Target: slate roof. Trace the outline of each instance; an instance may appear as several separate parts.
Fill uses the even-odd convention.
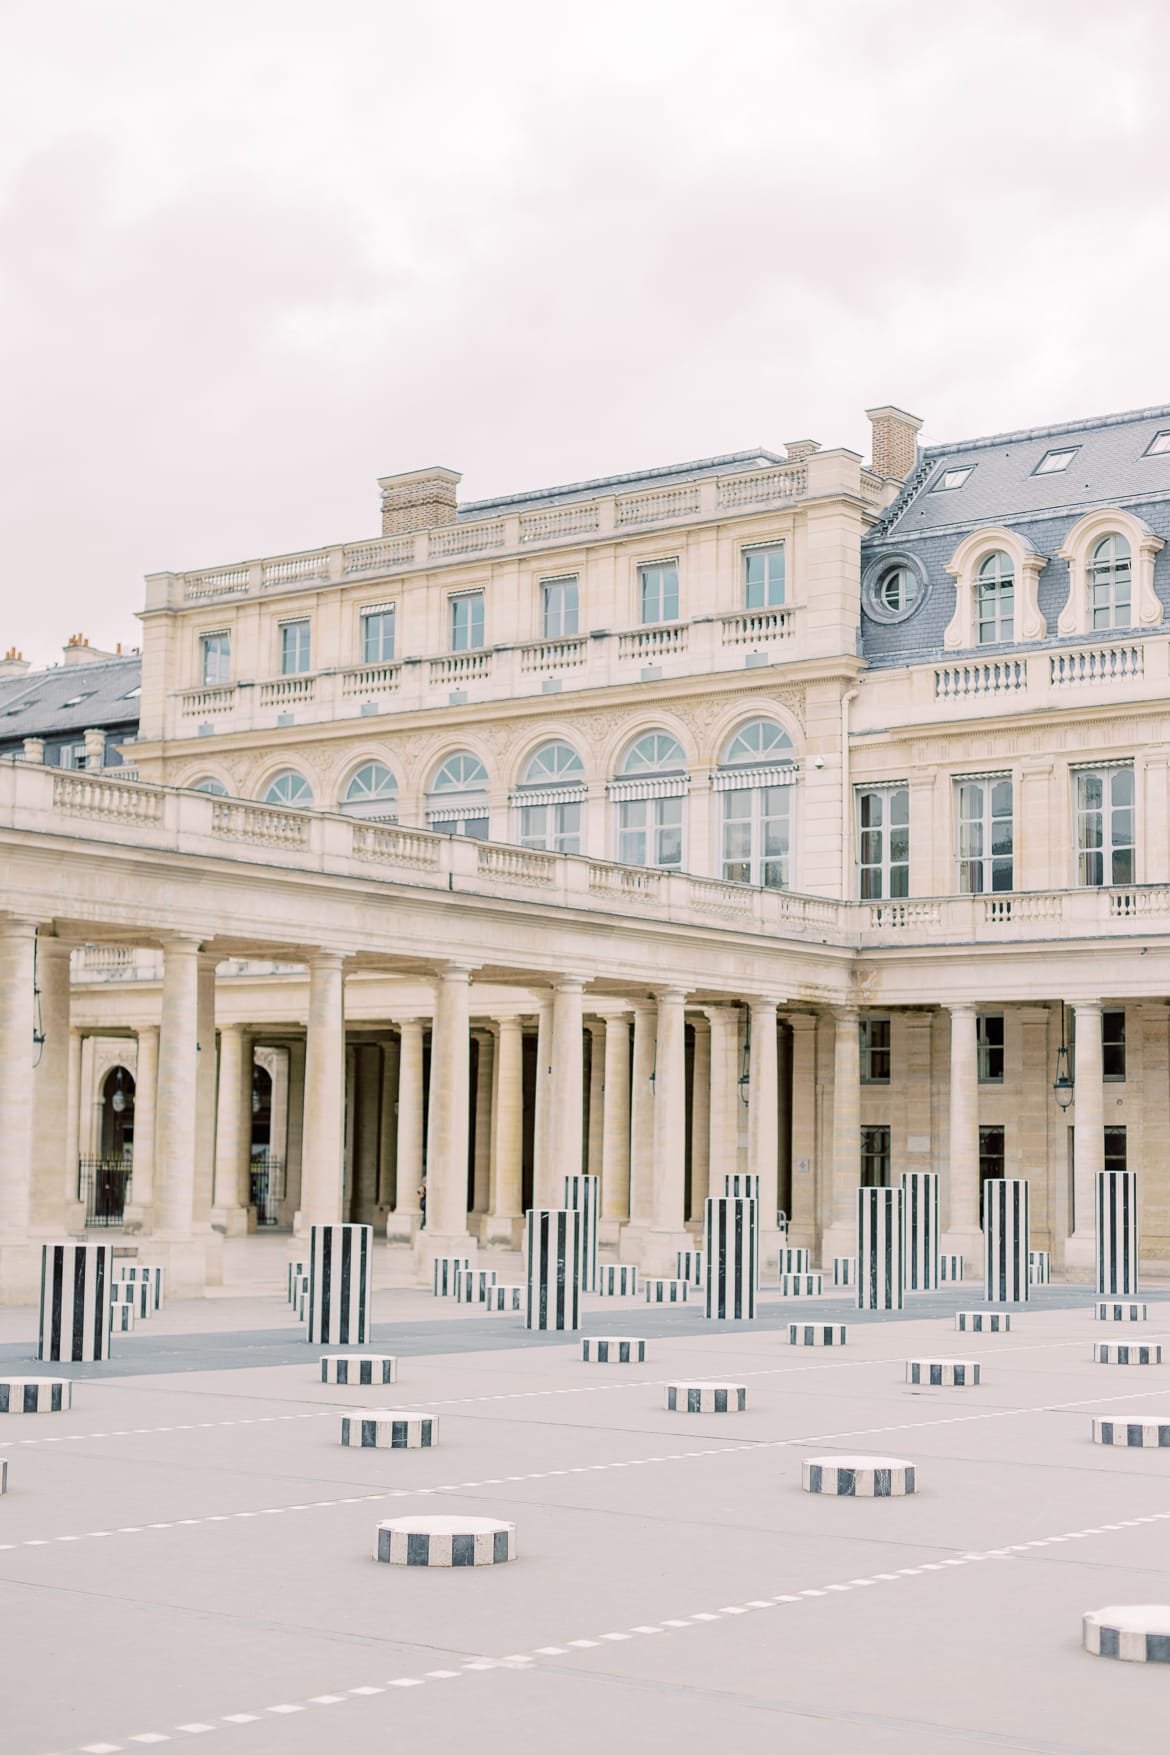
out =
[[[613,491],[632,492],[641,489],[661,489],[714,475],[746,473],[755,468],[768,468],[784,464],[787,458],[761,449],[755,449],[626,474],[591,479],[504,497],[465,503],[458,506],[458,521],[474,520],[525,509],[542,508],[593,497]]]
[[[78,665],[62,665],[9,677],[0,677],[0,740],[46,737],[100,727],[136,726],[139,715],[138,696],[127,699],[128,692],[140,686],[141,658],[137,655],[125,655]]]

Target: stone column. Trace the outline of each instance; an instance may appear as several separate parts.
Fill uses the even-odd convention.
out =
[[[831,1220],[822,1242],[822,1264],[837,1255],[854,1255],[857,1250],[857,1189],[860,1184],[860,1092],[859,1019],[857,1007],[834,1008],[835,1034],[834,1040],[832,1125]]]
[[[551,995],[539,1005],[535,1072],[533,1161],[534,1175],[533,1203],[537,1207],[559,1205],[561,1196],[557,1193],[553,1168],[548,1161],[549,1120],[551,1107],[552,1075],[553,1002]]]
[[[0,1093],[0,1266],[4,1261],[4,1244],[20,1244],[27,1236],[30,1217],[33,1063],[35,921],[8,917],[0,923]],[[0,1295],[6,1303],[11,1296],[6,1287]]]
[[[628,1246],[631,1252],[629,1259],[638,1259],[639,1237],[653,1220],[654,1134],[654,1089],[650,1077],[655,1071],[656,1034],[656,1009],[650,1002],[640,1001],[634,1004],[634,1041],[631,1086],[630,1197],[630,1220],[622,1238],[623,1256]]]
[[[630,1026],[626,1015],[608,1017],[605,1024],[602,1144],[599,1238],[602,1243],[617,1243],[620,1225],[628,1220],[630,1207],[630,1163],[631,1141],[630,1096]]]
[[[1064,1246],[1066,1277],[1084,1279],[1093,1277],[1095,1258],[1095,1178],[1104,1168],[1104,1111],[1102,1025],[1102,1008],[1100,1000],[1087,1000],[1074,1004],[1075,1028],[1074,1058],[1073,1159],[1074,1214],[1071,1232]]]
[[[371,1224],[375,1221],[378,1195],[378,1161],[381,1127],[382,1066],[380,1045],[368,1042],[355,1046],[355,1069],[354,1136],[352,1194],[349,1216],[352,1222]]]
[[[68,1128],[70,977],[70,947],[60,940],[38,934],[36,969],[40,1000],[40,1027],[45,1037],[32,1076],[32,1106],[30,1220],[32,1228],[59,1236],[65,1221],[61,1167],[65,1154]]]
[[[124,1230],[132,1234],[152,1231],[155,1225],[156,1116],[160,1029],[153,1024],[138,1027],[135,1084],[134,1132],[131,1187],[132,1201],[127,1205],[124,1216]],[[76,1169],[73,1188],[76,1193]]]
[[[590,1042],[588,1111],[586,1157],[586,1172],[600,1177],[602,1169],[604,1127],[605,1051],[605,1024],[603,1020],[589,1020],[585,1026]]]
[[[62,1166],[62,1194],[65,1230],[69,1233],[82,1232],[85,1221],[85,1206],[78,1198],[79,1173],[81,1080],[84,1037],[79,1029],[71,1028],[69,1034],[69,1061],[68,1065],[64,1154]],[[137,1158],[138,1120],[138,1076],[136,1072],[135,1133],[135,1163]],[[153,1089],[152,1085],[150,1121],[151,1137],[153,1141]]]
[[[1011,1098],[1005,1135],[1009,1143],[1007,1177],[1029,1177],[1032,1248],[1051,1250],[1058,1234],[1056,1214],[1062,1209],[1054,1182],[1068,1183],[1066,1154],[1054,1149],[1066,1124],[1063,1114],[1057,1111],[1058,1128],[1051,1146],[1048,1129],[1055,1105],[1051,1092],[1053,1073],[1049,1070],[1048,1035],[1051,1019],[1047,1005],[1014,1008],[1007,1015],[1007,1027],[1017,1026],[1020,1038],[1019,1065],[1014,1069],[1009,1053],[1006,1073]]]
[[[816,1139],[816,1017],[807,1013],[792,1012],[786,1018],[792,1032],[792,1191],[789,1230],[789,1245],[813,1249],[816,1260],[823,1260],[817,1248],[818,1218],[818,1189]]]
[[[426,1226],[416,1241],[420,1265],[420,1281],[430,1277],[430,1261],[435,1255],[466,1252],[471,1241],[467,1226],[468,1138],[469,1126],[469,1020],[471,971],[467,967],[448,966],[438,976],[436,1012],[432,1038],[431,1083],[428,1129]]]
[[[751,1002],[751,1054],[750,1059],[748,1172],[760,1176],[760,1229],[774,1231],[778,1199],[778,1096],[777,1007],[775,1000],[753,998]]]
[[[394,1208],[397,1159],[397,1110],[399,1079],[399,1038],[391,1036],[382,1042],[380,1077],[381,1086],[376,1200],[378,1221],[382,1222]]]
[[[201,1229],[209,1223],[213,1197],[216,1147],[215,1141],[217,1108],[217,1064],[215,1011],[217,954],[201,950],[198,957],[197,980],[197,1036],[195,1134],[195,1163],[192,1210],[195,1222]]]
[[[694,1045],[692,1081],[691,1154],[690,1196],[688,1218],[692,1222],[702,1220],[705,1201],[709,1192],[711,1129],[711,1028],[707,1015],[703,1013],[692,1018]]]
[[[242,1026],[228,1023],[219,1032],[219,1077],[215,1132],[215,1180],[211,1224],[228,1236],[244,1235],[254,1226],[255,1216],[248,1207],[249,1187],[241,1188],[250,1159],[251,1111],[251,1043]]]
[[[545,1151],[550,1163],[543,1184],[551,1197],[546,1204],[560,1207],[564,1202],[564,1175],[581,1173],[583,1166],[583,981],[575,976],[559,980],[554,988],[552,1022],[552,1065],[550,1126],[545,1136]]]
[[[343,979],[343,957],[335,952],[318,952],[309,958],[309,1004],[306,1052],[302,1171],[300,1207],[295,1226],[298,1235],[307,1233],[310,1224],[332,1224],[342,1220],[343,1156],[343,1125],[345,1062]]]
[[[491,1030],[474,1032],[478,1048],[476,1082],[475,1120],[474,1125],[472,1211],[485,1216],[489,1208],[492,1125],[492,1092],[494,1080],[495,1041]]]
[[[168,1274],[168,1293],[179,1295],[201,1290],[206,1278],[206,1252],[192,1239],[196,1152],[195,1116],[198,1080],[199,939],[178,935],[165,941],[156,1115],[156,1247],[162,1243]]]
[[[684,1222],[685,1164],[685,989],[673,987],[660,990],[657,995],[656,1052],[653,1104],[653,1139],[652,1232],[642,1261],[650,1272],[666,1273],[675,1270],[677,1251],[690,1246]]]
[[[420,1225],[420,1208],[418,1190],[423,1178],[423,1111],[424,1092],[423,1069],[423,1025],[421,1019],[405,1019],[400,1022],[396,1149],[397,1157],[396,1195],[393,1213],[387,1219],[386,1233],[388,1241],[412,1243]]]
[[[303,1167],[306,1040],[297,1036],[289,1043],[285,1198],[280,1207],[279,1218],[282,1225],[291,1224],[299,1210]]]
[[[739,1012],[736,1006],[721,1005],[705,1008],[710,1028],[709,1163],[709,1194],[720,1197],[724,1191],[724,1177],[738,1171],[738,1141],[742,1106],[738,1085],[738,1050]],[[700,1205],[697,1210],[701,1218],[702,1210]]]
[[[499,1020],[496,1049],[495,1096],[492,1117],[492,1185],[484,1239],[487,1244],[509,1248],[518,1247],[523,1222],[522,1205],[522,1146],[523,1108],[522,1021],[518,1015]]]
[[[978,1067],[976,1007],[970,1003],[951,1004],[950,1079],[949,1176],[944,1168],[940,1186],[949,1192],[945,1207],[948,1215],[942,1239],[942,1252],[963,1254],[965,1261],[965,1275],[978,1278],[983,1261],[980,1207],[978,1144]]]

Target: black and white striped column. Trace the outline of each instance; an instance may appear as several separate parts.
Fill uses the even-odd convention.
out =
[[[1097,1174],[1095,1205],[1096,1215],[1097,1293],[1104,1296],[1131,1297],[1139,1290],[1139,1226],[1137,1173],[1125,1171],[1107,1171]]]
[[[1023,1178],[992,1178],[984,1182],[984,1210],[985,1296],[989,1303],[1012,1303],[1029,1301],[1029,1276],[1028,1271],[1030,1194],[1028,1182]]]
[[[645,1301],[649,1303],[679,1303],[688,1301],[689,1289],[687,1282],[675,1278],[661,1277],[644,1277],[643,1282]]]
[[[924,1386],[970,1387],[980,1385],[980,1362],[965,1360],[925,1360],[919,1359],[906,1361],[906,1380],[909,1384]]]
[[[456,1272],[471,1265],[471,1258],[467,1256],[438,1256],[433,1259],[433,1294],[438,1297],[454,1296]]]
[[[67,1379],[13,1377],[0,1380],[0,1414],[32,1414],[65,1411],[71,1407],[72,1382]]]
[[[637,1294],[638,1288],[637,1278],[638,1270],[634,1264],[618,1263],[604,1263],[599,1265],[599,1277],[598,1292],[604,1296],[633,1296]]]
[[[491,1519],[463,1516],[426,1515],[386,1520],[377,1525],[375,1559],[383,1563],[410,1566],[457,1568],[507,1563],[517,1559],[516,1528],[512,1523]]]
[[[646,1341],[640,1338],[620,1337],[585,1337],[582,1341],[582,1362],[609,1365],[641,1364],[645,1362]]]
[[[811,1262],[811,1250],[806,1247],[782,1247],[778,1253],[778,1271],[780,1275],[806,1274],[812,1271]]]
[[[303,1261],[290,1262],[288,1264],[288,1282],[287,1295],[289,1304],[295,1306],[299,1291],[300,1281],[307,1271],[307,1263]]]
[[[497,1270],[466,1266],[456,1271],[455,1282],[455,1301],[459,1303],[480,1304],[485,1302],[489,1288],[497,1283]]]
[[[847,1328],[844,1324],[800,1323],[793,1322],[789,1324],[788,1336],[790,1345],[817,1346],[844,1346],[847,1340]]]
[[[394,1356],[354,1355],[327,1355],[320,1360],[322,1382],[344,1386],[379,1386],[396,1383],[398,1359]]]
[[[862,1456],[808,1458],[802,1462],[802,1487],[808,1493],[835,1496],[862,1497],[894,1497],[914,1494],[916,1490],[916,1466],[900,1459]]]
[[[1090,1654],[1123,1661],[1145,1663],[1170,1664],[1170,1607],[1164,1604],[1141,1604],[1107,1607],[1083,1615],[1083,1647]]]
[[[939,1258],[939,1278],[941,1283],[954,1282],[961,1282],[964,1277],[964,1259],[962,1255],[950,1254],[941,1254]]]
[[[42,1245],[41,1307],[38,1358],[56,1361],[88,1362],[105,1360],[110,1352],[113,1246],[108,1243],[57,1243]]]
[[[1117,1322],[1146,1322],[1148,1309],[1146,1302],[1135,1302],[1102,1300],[1097,1302],[1094,1307],[1095,1320]]]
[[[598,1279],[598,1233],[600,1177],[592,1174],[565,1175],[564,1181],[565,1207],[580,1211],[582,1218],[581,1264],[581,1291],[596,1292]]]
[[[1141,1365],[1162,1364],[1162,1348],[1160,1343],[1144,1343],[1140,1344],[1104,1342],[1094,1344],[1094,1362],[1127,1365]]]
[[[1097,1444],[1115,1447],[1170,1448],[1170,1417],[1146,1414],[1109,1414],[1092,1418],[1092,1441]]]
[[[724,1175],[724,1193],[726,1197],[752,1199],[759,1203],[759,1192],[760,1178],[758,1174],[737,1173]]]
[[[165,1267],[154,1264],[131,1264],[120,1267],[119,1276],[123,1281],[135,1283],[147,1283],[151,1289],[151,1304],[154,1311],[161,1311],[164,1306],[165,1278]],[[291,1292],[291,1269],[290,1271],[290,1294]]]
[[[858,1270],[857,1307],[863,1309],[902,1309],[904,1300],[903,1222],[902,1217],[903,1196],[901,1189],[882,1187],[860,1187],[857,1192],[858,1236]]]
[[[527,1291],[526,1327],[533,1330],[574,1330],[579,1328],[582,1232],[582,1213],[577,1209],[534,1208],[526,1213]]]
[[[751,1197],[726,1195],[722,1197],[709,1197],[705,1203],[704,1234],[706,1260],[704,1264],[706,1317],[713,1319],[749,1320],[755,1318],[758,1277],[758,1201]]]
[[[310,1259],[307,1339],[311,1344],[366,1345],[372,1336],[373,1230],[372,1226],[346,1223],[310,1226]]]
[[[687,1383],[674,1382],[666,1384],[666,1410],[690,1413],[719,1413],[746,1411],[746,1385],[726,1382],[696,1382]]]
[[[134,1305],[128,1302],[110,1304],[111,1324],[112,1333],[126,1333],[133,1332],[135,1328],[136,1313]]]
[[[523,1312],[526,1304],[526,1289],[523,1285],[515,1284],[504,1285],[492,1284],[486,1288],[483,1304],[486,1313],[496,1313]]]
[[[910,1292],[935,1291],[938,1287],[939,1201],[939,1176],[929,1172],[906,1172],[902,1175],[905,1273],[905,1289]]]
[[[677,1252],[677,1260],[676,1277],[685,1281],[697,1289],[701,1289],[703,1282],[703,1271],[704,1255],[701,1250],[686,1250]]]
[[[821,1296],[823,1285],[823,1276],[819,1273],[795,1273],[781,1275],[779,1281],[780,1296],[808,1297]]]
[[[848,1287],[857,1285],[857,1262],[855,1257],[838,1256],[832,1258],[833,1278],[834,1286]]]
[[[1009,1332],[1011,1328],[1011,1316],[1010,1312],[992,1311],[962,1311],[956,1313],[956,1329],[962,1332],[996,1333]]]
[[[436,1417],[424,1413],[375,1409],[343,1414],[340,1425],[340,1444],[345,1447],[405,1449],[434,1447],[439,1443],[439,1423]]]
[[[1051,1284],[1051,1255],[1049,1251],[1029,1251],[1029,1280],[1031,1285],[1042,1286]]]

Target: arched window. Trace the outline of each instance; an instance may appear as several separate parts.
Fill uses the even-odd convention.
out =
[[[976,637],[978,645],[1011,643],[1014,639],[1014,571],[1010,557],[1001,550],[984,558],[978,569],[976,584]]]
[[[667,869],[682,869],[683,858],[684,803],[689,782],[684,751],[676,738],[664,731],[652,731],[641,736],[630,746],[620,764],[617,778],[610,785],[610,793],[617,806],[617,858],[623,863]]]
[[[774,721],[760,718],[741,727],[730,739],[712,783],[721,796],[722,876],[727,881],[776,888],[791,888],[793,844],[794,748],[788,733]]]
[[[384,763],[373,760],[363,764],[352,776],[341,799],[341,811],[347,815],[384,822],[397,822],[398,787],[394,775]]]
[[[267,804],[295,808],[310,808],[313,803],[312,789],[303,776],[293,770],[284,770],[275,776],[265,791],[262,802]]]
[[[481,760],[469,751],[458,751],[445,759],[435,774],[427,795],[428,826],[437,831],[486,839],[489,831],[488,792],[488,775]]]
[[[207,776],[190,784],[190,789],[217,797],[225,797],[229,796],[227,787],[219,780],[212,776]]]
[[[521,845],[563,853],[580,853],[582,849],[582,824],[585,789],[584,766],[577,752],[565,741],[552,741],[537,750],[526,765],[512,802],[518,813],[518,832]]]
[[[1130,545],[1122,535],[1110,534],[1099,541],[1093,548],[1088,570],[1089,602],[1092,630],[1130,627],[1132,623],[1132,566]]]
[[[880,575],[876,587],[876,596],[883,609],[892,617],[900,617],[909,613],[917,601],[920,589],[920,583],[916,575],[906,565],[894,565]]]

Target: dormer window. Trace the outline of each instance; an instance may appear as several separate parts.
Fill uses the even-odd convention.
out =
[[[881,576],[878,586],[878,597],[884,608],[893,615],[907,614],[918,598],[919,582],[906,566],[894,566]]]
[[[1059,473],[1065,471],[1079,451],[1079,445],[1070,448],[1054,449],[1046,452],[1032,472],[1035,476]]]
[[[1166,455],[1170,454],[1170,427],[1156,433],[1143,454],[1147,456]]]
[[[934,492],[952,491],[962,487],[973,472],[974,465],[944,469],[933,484],[930,491]]]

